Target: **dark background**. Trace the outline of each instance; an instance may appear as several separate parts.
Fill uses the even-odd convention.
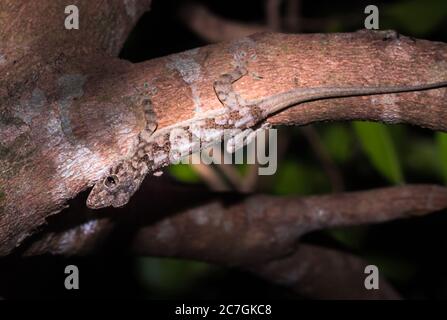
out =
[[[0,296],[6,298],[59,298],[106,297],[121,298],[143,297],[154,298],[227,298],[231,297],[260,298],[298,298],[283,288],[271,285],[247,273],[202,263],[165,259],[137,257],[121,252],[107,253],[81,258],[44,257],[26,258],[12,257],[0,260]],[[315,126],[323,145],[342,175],[346,191],[361,190],[404,183],[447,183],[447,142],[446,135],[404,125],[388,125],[357,123],[328,123]],[[440,212],[424,217],[395,221],[378,225],[347,228],[317,232],[304,236],[303,242],[315,243],[353,253],[379,266],[382,273],[404,297],[414,299],[447,298],[447,261],[445,257],[447,242],[444,232],[447,228],[447,212]],[[365,6],[373,3],[380,8],[380,29],[394,29],[405,35],[447,42],[447,1],[425,1],[411,0],[374,2],[352,1],[310,1],[302,0],[300,32],[350,32],[363,28]],[[154,0],[152,10],[143,16],[131,34],[120,55],[122,59],[137,62],[205,45],[206,41],[186,27],[179,15],[179,8],[188,1]],[[261,191],[276,194],[323,194],[331,191],[331,185],[307,140],[298,128],[283,128],[279,133],[279,139],[286,139],[287,151],[282,157],[277,174],[268,186],[261,187]],[[222,0],[218,1],[197,1],[220,17],[247,23],[266,24],[265,0]],[[194,187],[204,185],[192,168],[179,166],[169,170],[170,179]],[[69,264],[76,264],[80,270],[80,291],[67,291],[64,287],[64,267]]]

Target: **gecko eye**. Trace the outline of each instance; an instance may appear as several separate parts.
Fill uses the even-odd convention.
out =
[[[116,187],[119,182],[119,180],[117,176],[115,175],[109,175],[104,181],[104,185],[108,188],[112,189],[112,188]]]

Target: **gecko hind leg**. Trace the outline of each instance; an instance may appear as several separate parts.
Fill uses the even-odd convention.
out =
[[[214,90],[220,102],[226,107],[232,110],[238,109],[245,104],[244,100],[239,94],[234,91],[232,84],[247,74],[247,69],[244,67],[238,67],[229,73],[221,75],[213,84]]]

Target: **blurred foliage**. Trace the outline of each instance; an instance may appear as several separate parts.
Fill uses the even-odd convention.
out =
[[[413,137],[411,140],[411,144],[405,144],[405,149],[402,153],[403,164],[408,171],[418,175],[425,176],[432,179],[441,181],[440,174],[442,168],[447,168],[447,166],[443,166],[437,153],[435,141],[430,137]]]
[[[433,158],[431,159],[438,159],[437,166],[433,167],[438,167],[441,175],[442,175],[444,182],[444,184],[447,184],[447,133],[437,132],[435,134],[437,153],[433,154]]]
[[[328,230],[328,234],[336,240],[347,248],[354,250],[360,250],[365,244],[368,232],[368,226],[355,226],[357,227],[341,228],[336,228]]]
[[[185,183],[197,183],[201,181],[200,177],[191,165],[185,164],[179,164],[177,165],[173,165],[168,167],[169,173],[178,180]]]
[[[324,174],[319,167],[313,165],[305,164],[298,160],[284,160],[275,175],[275,180],[272,186],[272,192],[277,195],[300,194],[311,194],[319,192],[323,190],[329,191],[328,182]]]
[[[324,145],[332,159],[339,163],[344,163],[351,159],[353,155],[353,148],[354,142],[352,133],[346,125],[342,124],[336,124],[334,123],[320,128],[321,135],[322,141]]]
[[[385,256],[378,254],[370,254],[364,256],[366,261],[375,265],[379,266],[382,277],[383,276],[387,279],[392,281],[396,283],[402,284],[406,283],[413,277],[414,277],[417,271],[413,263],[400,258]]]
[[[443,0],[411,0],[409,1],[402,1],[384,5],[381,13],[382,21],[382,28],[400,29],[402,33],[408,33],[417,36],[423,36],[435,30],[440,24],[444,22],[447,15],[447,1]]]
[[[172,297],[180,294],[193,285],[203,277],[210,273],[219,271],[219,267],[214,267],[208,264],[199,262],[164,258],[154,258],[146,257],[137,259],[137,272],[143,286],[149,294],[153,291],[157,291],[157,296]]]
[[[379,123],[367,122],[360,122],[356,121],[352,123],[357,135],[357,136],[366,155],[375,169],[392,183],[397,184],[403,182],[403,174],[394,143],[388,130],[387,126]]]
[[[241,176],[244,177],[252,166],[254,165],[252,164],[242,163],[244,164],[235,164],[235,167]]]

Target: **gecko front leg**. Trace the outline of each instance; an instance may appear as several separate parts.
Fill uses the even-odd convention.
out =
[[[217,97],[222,104],[226,107],[231,110],[235,110],[239,108],[245,104],[245,100],[237,93],[233,90],[232,84],[247,74],[247,69],[244,67],[238,67],[229,73],[221,75],[214,83],[213,87]]]

